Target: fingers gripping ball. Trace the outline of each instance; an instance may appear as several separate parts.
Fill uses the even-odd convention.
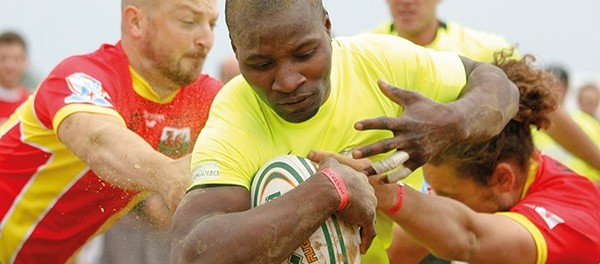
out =
[[[349,225],[332,215],[328,220],[324,223],[287,259],[282,263],[301,263],[305,264],[314,263],[360,263],[360,236],[358,227]],[[310,160],[292,155],[286,155],[277,157],[269,161],[258,171],[253,180],[251,190],[251,207],[257,207],[278,197],[297,186],[309,177],[315,174],[316,170]]]

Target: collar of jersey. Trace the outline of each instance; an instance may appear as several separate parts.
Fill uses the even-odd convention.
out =
[[[174,99],[178,92],[176,92],[166,98],[162,99],[154,92],[152,88],[133,68],[129,67],[131,75],[133,88],[136,93],[145,99],[149,100],[156,103],[169,103]]]
[[[541,162],[541,156],[539,152],[535,152],[535,157],[530,158],[530,163],[529,167],[528,174],[524,187],[522,191],[521,198],[522,199],[525,197],[534,181],[539,173],[541,173],[541,168],[540,170],[539,165]]]

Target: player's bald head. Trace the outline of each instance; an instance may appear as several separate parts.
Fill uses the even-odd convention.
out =
[[[139,8],[148,7],[153,7],[161,0],[122,0],[122,10],[123,10],[128,6],[134,6]]]
[[[271,0],[226,0],[226,5],[225,9],[226,21],[232,39],[238,33],[237,31],[241,28],[240,25],[255,25],[260,24],[262,18],[269,17],[285,11],[294,10],[304,10],[309,9],[311,14],[316,17],[307,18],[307,21],[311,21],[319,23],[323,17],[325,9],[324,8],[321,0],[279,0],[275,1]]]

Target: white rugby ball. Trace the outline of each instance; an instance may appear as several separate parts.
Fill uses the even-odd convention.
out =
[[[360,263],[360,238],[358,226],[349,225],[333,215],[324,223],[286,260],[282,263],[304,264],[321,263]],[[285,155],[274,158],[265,164],[257,173],[253,179],[251,190],[251,207],[253,208],[277,198],[297,186],[309,177],[317,172],[311,161],[301,157],[290,155]]]

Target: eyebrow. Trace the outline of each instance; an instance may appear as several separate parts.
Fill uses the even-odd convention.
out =
[[[297,52],[297,51],[302,49],[307,46],[318,42],[318,38],[314,38],[312,37],[302,42],[293,49],[293,52]],[[243,59],[243,61],[250,61],[264,59],[268,59],[272,56],[261,54],[252,54]]]
[[[214,13],[218,16],[218,12],[213,8],[214,9],[204,8],[208,5],[204,4],[203,4],[201,8],[198,8],[186,2],[184,3],[177,3],[174,7],[174,11],[179,11],[184,10],[184,11],[188,10],[194,14],[195,15],[210,15]]]

